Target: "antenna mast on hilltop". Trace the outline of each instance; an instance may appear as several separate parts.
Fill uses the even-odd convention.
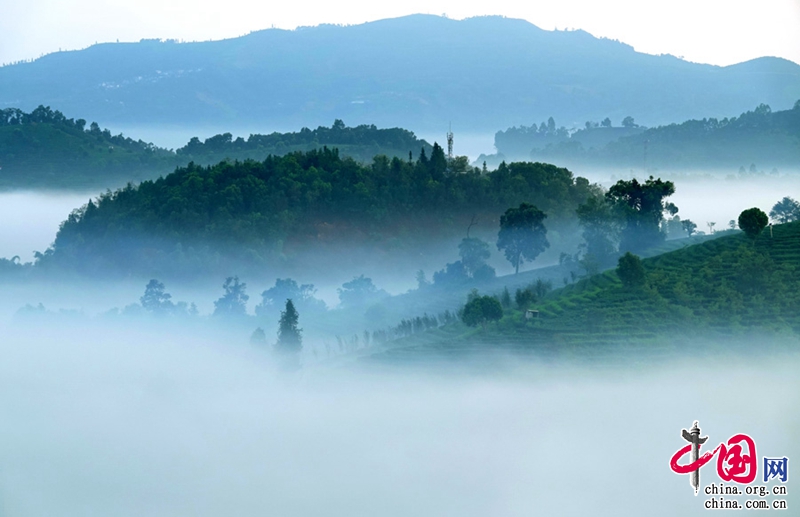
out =
[[[451,162],[453,158],[453,136],[452,129],[450,123],[449,129],[447,135],[447,156],[448,162]]]

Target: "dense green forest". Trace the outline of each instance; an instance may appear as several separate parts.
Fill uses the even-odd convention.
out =
[[[13,108],[0,110],[0,188],[114,188],[133,182],[156,178],[174,171],[177,166],[191,163],[210,165],[226,160],[263,160],[270,155],[281,156],[294,151],[308,151],[326,146],[338,149],[340,154],[368,164],[376,154],[408,159],[410,153],[417,157],[422,149],[430,156],[432,146],[409,131],[400,128],[380,129],[372,124],[349,128],[339,119],[330,128],[321,126],[313,130],[303,127],[299,132],[263,134],[251,134],[247,140],[240,137],[233,140],[231,133],[220,134],[201,141],[196,137],[175,152],[119,135],[112,135],[108,129],[101,129],[95,122],[88,125],[85,120],[68,118],[60,112],[43,105],[29,113]]]
[[[517,157],[558,163],[571,167],[580,166],[659,169],[663,170],[711,168],[725,168],[734,170],[754,163],[767,168],[796,168],[800,160],[800,100],[793,109],[774,112],[765,103],[737,117],[719,119],[709,118],[688,121],[649,129],[638,127],[630,117],[626,117],[621,127],[612,127],[609,119],[599,123],[588,121],[585,127],[571,134],[564,128],[557,128],[553,119],[538,126],[512,128],[496,133],[495,145],[499,153],[507,157]]]
[[[629,254],[641,270],[632,276],[623,256],[619,266],[549,291],[553,284],[536,279],[536,271],[527,275],[531,285],[502,290],[499,278],[491,290],[469,295],[468,302],[480,295],[488,295],[498,300],[503,308],[503,315],[495,322],[487,319],[482,327],[467,318],[465,323],[454,322],[396,343],[395,348],[382,355],[391,359],[410,358],[417,360],[433,354],[478,351],[489,347],[557,355],[590,357],[615,350],[668,351],[701,337],[714,341],[732,343],[736,340],[749,343],[765,336],[797,336],[800,332],[800,276],[796,274],[800,267],[800,221],[766,228],[753,240],[741,232],[732,231],[713,239],[641,260]]]
[[[429,158],[423,148],[415,161],[377,156],[369,166],[341,157],[335,148],[268,157],[263,161],[224,162],[208,167],[190,164],[163,178],[109,192],[72,213],[60,228],[53,247],[40,257],[40,265],[59,264],[80,270],[157,271],[167,268],[182,272],[211,267],[230,257],[263,265],[289,256],[305,245],[343,247],[357,244],[373,249],[392,249],[463,233],[471,217],[496,222],[504,211],[523,202],[533,203],[548,215],[548,224],[574,218],[575,208],[599,191],[584,178],[575,178],[569,170],[542,163],[511,163],[489,173],[476,168],[459,172],[453,171],[441,147],[434,144]]]
[[[298,132],[291,133],[251,134],[247,140],[241,137],[234,139],[230,133],[220,134],[207,139],[202,143],[196,136],[184,147],[177,149],[178,156],[194,163],[206,165],[215,164],[225,159],[244,160],[248,159],[263,160],[269,155],[281,156],[296,151],[308,151],[325,146],[338,149],[340,155],[350,157],[360,162],[369,163],[374,156],[382,154],[392,158],[408,158],[410,151],[417,155],[423,148],[429,156],[433,147],[425,141],[417,138],[413,132],[401,128],[379,129],[374,125],[362,125],[355,127],[347,127],[342,120],[337,119],[330,128],[322,126],[315,129],[303,128]]]
[[[121,135],[112,135],[108,129],[101,129],[95,122],[87,126],[86,120],[67,118],[59,111],[54,111],[48,107],[40,106],[29,113],[13,108],[0,110],[0,187],[40,187],[44,188],[110,186],[154,177],[173,169],[178,163],[174,153],[140,140],[136,141]]]

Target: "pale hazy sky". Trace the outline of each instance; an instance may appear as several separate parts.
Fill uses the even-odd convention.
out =
[[[301,0],[279,2],[239,0],[0,0],[0,63],[32,58],[61,49],[83,48],[96,42],[137,41],[142,38],[170,38],[189,41],[227,38],[270,27],[286,28],[323,23],[352,24],[415,13],[444,14],[454,19],[489,14],[525,19],[545,29],[581,28],[595,35],[619,40],[632,45],[639,51],[656,54],[668,53],[698,62],[726,65],[765,55],[780,56],[800,63],[800,0],[763,0],[757,1],[717,0],[568,0],[534,1],[508,0],[476,1],[406,0],[396,3],[344,0],[338,2]]]

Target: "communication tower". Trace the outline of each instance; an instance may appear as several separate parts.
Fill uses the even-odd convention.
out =
[[[453,139],[454,141],[453,134],[451,128],[451,124],[450,126],[447,135],[447,156],[448,162],[452,161],[453,157]]]

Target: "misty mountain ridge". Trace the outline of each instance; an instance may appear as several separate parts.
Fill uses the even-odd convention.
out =
[[[196,137],[174,152],[140,140],[135,141],[120,134],[114,135],[94,122],[87,125],[86,120],[69,118],[59,111],[43,105],[28,113],[16,108],[0,109],[0,188],[43,188],[50,189],[111,188],[168,174],[178,166],[192,162],[199,165],[211,165],[224,161],[265,160],[269,155],[278,156],[328,147],[339,151],[343,157],[349,157],[362,163],[372,163],[374,156],[383,155],[392,158],[409,159],[409,155],[432,154],[433,147],[410,131],[399,128],[378,128],[374,125],[348,126],[338,118],[330,127],[321,126],[313,130],[306,127],[297,132],[263,134],[251,134],[246,140],[241,137],[234,139],[230,133],[218,134],[202,141]]]
[[[441,129],[449,120],[461,131],[491,131],[553,116],[574,126],[587,119],[635,115],[640,124],[653,125],[700,117],[721,117],[765,102],[777,109],[788,108],[800,95],[800,66],[784,59],[765,57],[726,67],[690,63],[670,55],[655,56],[636,52],[630,45],[595,37],[583,31],[545,31],[523,20],[484,16],[460,21],[429,15],[414,15],[351,26],[324,25],[293,30],[268,29],[228,40],[191,43],[150,40],[133,43],[104,43],[79,51],[53,53],[31,62],[0,67],[0,107],[17,106],[27,110],[46,103],[107,123],[139,124],[258,123],[276,126],[309,126],[340,118],[357,124],[398,125],[419,130]]]
[[[734,169],[756,163],[768,169],[783,168],[794,170],[800,162],[800,99],[791,109],[773,112],[770,106],[763,104],[736,117],[694,119],[653,128],[638,126],[632,117],[626,117],[622,127],[613,127],[607,117],[602,123],[587,121],[582,129],[571,131],[562,126],[557,128],[553,117],[539,126],[513,127],[495,134],[495,144],[498,154],[479,157],[478,163],[484,161],[493,166],[504,160],[526,160],[543,161],[577,169],[600,167],[660,170]]]

